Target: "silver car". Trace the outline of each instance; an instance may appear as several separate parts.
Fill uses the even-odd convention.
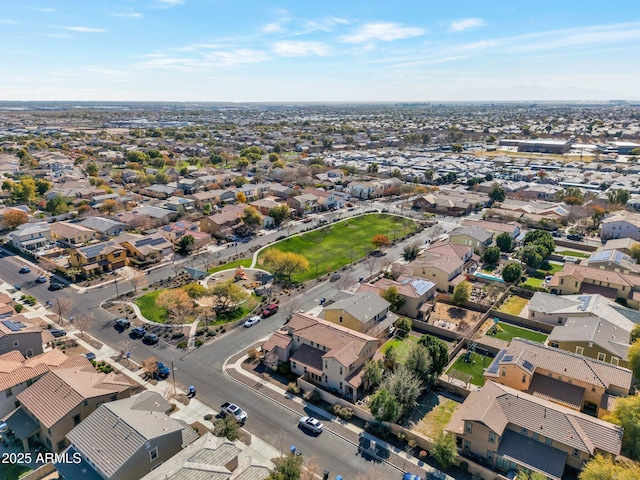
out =
[[[323,423],[313,417],[304,416],[300,418],[299,422],[299,426],[315,433],[320,433],[323,431],[324,427]]]

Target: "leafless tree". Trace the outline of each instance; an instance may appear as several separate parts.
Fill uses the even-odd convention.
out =
[[[75,326],[80,332],[82,337],[84,337],[84,332],[94,321],[94,317],[93,313],[89,312],[90,313],[83,313],[78,315],[74,317],[73,322]]]
[[[141,366],[145,374],[146,379],[147,378],[153,378],[153,375],[156,373],[157,369],[157,361],[155,357],[151,357],[143,361]]]
[[[73,304],[71,300],[65,297],[57,297],[54,304],[54,308],[57,309],[60,323],[64,323],[64,318],[68,316],[71,311]]]
[[[300,304],[298,300],[297,299],[293,299],[282,306],[281,310],[285,313],[287,319],[290,319],[300,308],[299,309]]]
[[[277,353],[273,350],[272,350],[266,354],[264,358],[264,362],[267,367],[273,370],[277,368],[279,361]]]
[[[119,355],[118,360],[121,360],[126,357],[128,362],[128,358],[127,353],[131,352],[131,350],[135,347],[135,343],[129,340],[122,340],[122,341],[118,343],[118,347]]]
[[[138,270],[137,270],[128,278],[129,284],[130,282],[134,290],[134,295],[138,294],[137,293],[137,289],[146,283],[146,274]]]
[[[199,256],[202,265],[202,269],[206,271],[213,262],[217,256],[219,252],[214,252],[205,249]]]
[[[379,263],[379,257],[372,255],[368,255],[363,262],[363,264],[367,267],[369,272],[369,276],[372,276],[377,267]]]
[[[347,289],[355,283],[355,280],[353,274],[349,273],[343,273],[340,278],[336,281],[336,285],[339,290],[345,290]]]

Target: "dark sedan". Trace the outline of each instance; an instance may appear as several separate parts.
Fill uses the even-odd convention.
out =
[[[143,338],[142,342],[149,344],[155,344],[159,342],[159,337],[155,334],[151,333],[147,333]]]

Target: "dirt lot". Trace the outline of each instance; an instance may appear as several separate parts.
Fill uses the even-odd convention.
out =
[[[477,323],[481,317],[483,313],[477,312],[453,305],[437,302],[429,319],[429,323],[435,324],[440,327],[461,332],[471,329]]]

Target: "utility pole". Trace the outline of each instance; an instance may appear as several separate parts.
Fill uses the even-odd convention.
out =
[[[114,278],[116,290],[116,295],[118,298],[119,294],[118,285],[117,277],[117,273],[115,270],[112,274],[114,275]]]
[[[176,390],[175,373],[174,362],[175,361],[171,360],[171,364],[172,378],[173,384],[174,398],[176,395]]]
[[[60,297],[56,297],[56,299],[58,307],[59,322],[58,323],[62,325],[61,307],[60,305],[59,298]]]

